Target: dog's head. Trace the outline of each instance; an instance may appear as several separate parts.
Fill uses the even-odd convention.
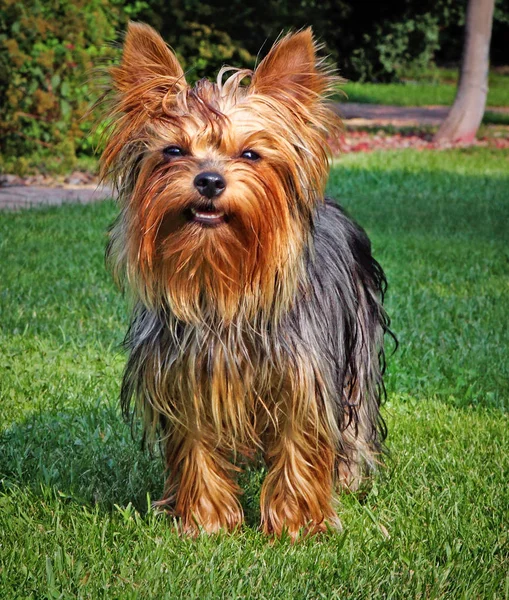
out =
[[[260,310],[275,310],[286,301],[300,266],[316,203],[322,199],[328,171],[328,134],[339,126],[339,119],[324,101],[337,81],[316,57],[316,47],[310,28],[282,38],[254,71],[222,68],[215,84],[203,79],[190,87],[176,57],[154,30],[144,24],[129,24],[120,65],[111,69],[113,100],[109,138],[102,157],[102,175],[113,178],[123,210],[113,234],[111,257],[116,271],[124,271],[138,296],[149,306],[166,303],[178,317],[188,321],[203,319],[205,313],[213,313],[228,321],[241,312],[252,319]]]

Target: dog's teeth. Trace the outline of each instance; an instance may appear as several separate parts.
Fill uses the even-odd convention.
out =
[[[208,219],[213,220],[223,216],[224,213],[220,212],[216,212],[212,213],[208,212],[206,213],[193,210],[193,214],[198,217],[204,219]]]

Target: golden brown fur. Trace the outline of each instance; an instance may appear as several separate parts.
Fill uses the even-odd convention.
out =
[[[320,293],[312,264],[320,241],[314,233],[329,168],[327,136],[341,125],[325,99],[337,81],[316,58],[316,48],[310,29],[282,38],[254,72],[222,69],[215,84],[202,80],[190,88],[173,53],[150,27],[130,23],[121,64],[111,70],[113,99],[109,137],[102,159],[103,176],[111,178],[117,187],[122,212],[112,232],[109,259],[117,279],[126,280],[136,306],[128,340],[131,354],[123,385],[124,406],[135,397],[149,433],[160,436],[165,446],[168,478],[162,504],[173,507],[185,532],[232,530],[242,523],[234,456],[252,457],[261,450],[269,469],[261,494],[263,531],[280,535],[285,528],[294,539],[301,530],[315,533],[339,522],[332,504],[334,480],[347,487],[359,483],[364,466],[376,462],[380,376],[378,355],[386,319],[377,299],[381,278],[362,233],[334,213],[350,242],[336,280],[346,281],[349,290],[337,315],[342,362],[332,369],[327,347],[310,323],[330,300]],[[220,173],[227,186],[212,205],[225,216],[218,227],[204,227],[189,219],[189,209],[205,203],[193,182],[205,170]],[[247,149],[256,151],[259,161],[244,157]],[[340,283],[332,283],[338,299],[343,294]],[[176,157],[168,156],[167,148],[183,152]],[[367,272],[357,274],[363,261]]]

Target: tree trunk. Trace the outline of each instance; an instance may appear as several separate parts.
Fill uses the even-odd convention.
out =
[[[488,88],[489,54],[494,6],[495,0],[469,0],[466,17],[465,36],[459,85],[454,103],[448,115],[435,136],[434,141],[443,143],[450,142],[457,142],[470,143],[474,140],[484,113]]]

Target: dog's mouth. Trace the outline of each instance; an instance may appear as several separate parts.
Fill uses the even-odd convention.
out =
[[[210,204],[208,205],[200,205],[188,207],[184,212],[185,216],[188,221],[192,222],[204,227],[215,227],[227,222],[228,222],[228,216],[224,211],[217,208],[214,205]]]

